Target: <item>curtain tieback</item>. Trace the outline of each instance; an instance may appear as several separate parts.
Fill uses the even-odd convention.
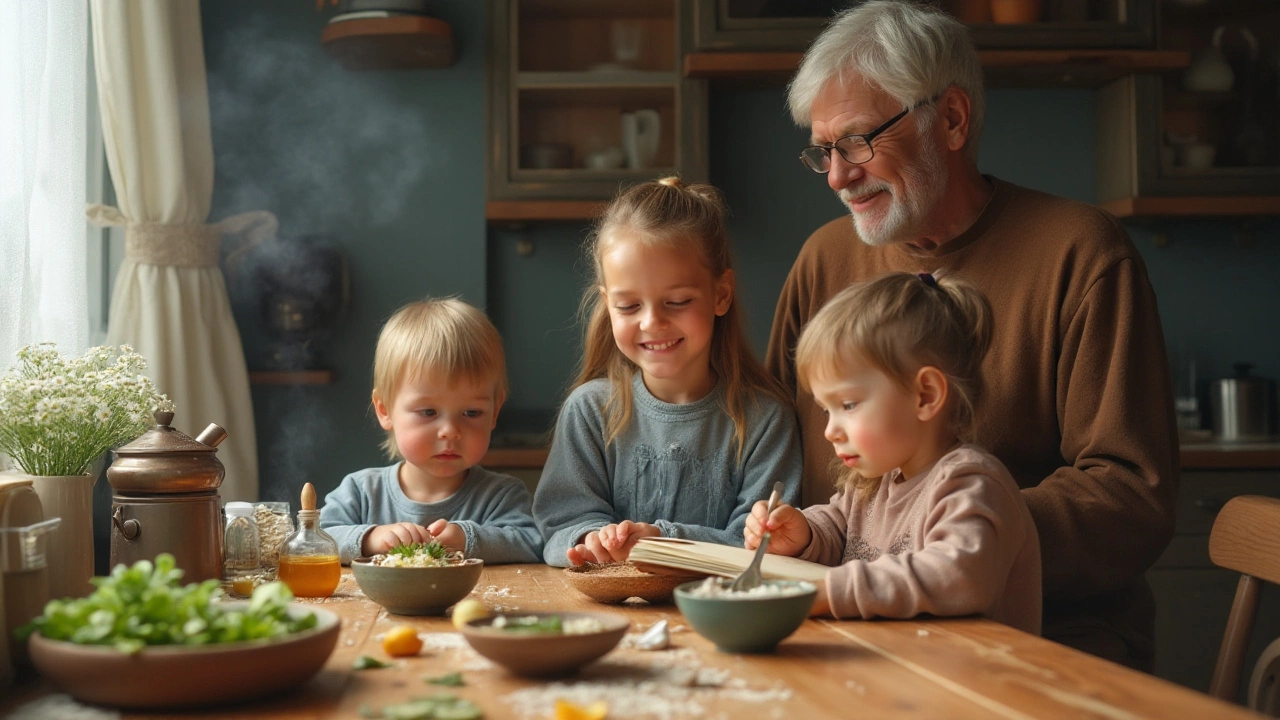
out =
[[[266,211],[253,211],[232,216],[214,224],[188,224],[136,223],[129,221],[118,208],[97,204],[87,207],[86,214],[90,222],[97,227],[120,226],[125,228],[125,259],[142,264],[184,267],[216,267],[220,263],[221,235],[245,233],[251,246],[275,234],[279,224],[274,214]]]

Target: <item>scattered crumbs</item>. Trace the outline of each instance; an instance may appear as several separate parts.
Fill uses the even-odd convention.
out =
[[[744,703],[776,703],[791,699],[793,692],[780,684],[767,688],[751,688],[745,679],[733,676],[729,669],[703,665],[700,656],[690,648],[677,648],[658,653],[627,649],[585,668],[574,680],[542,684],[524,688],[500,697],[522,718],[542,718],[552,715],[557,699],[585,707],[599,701],[609,702],[609,719],[646,718],[668,720],[678,717],[707,717],[706,706],[726,699]],[[716,717],[731,718],[733,714],[721,711]],[[773,714],[786,711],[778,707]]]
[[[511,589],[508,587],[499,588],[496,586],[492,585],[486,587],[483,592],[484,597],[488,598],[491,597],[511,597]]]
[[[515,572],[518,574],[522,574],[522,570],[521,569],[517,569]]]
[[[452,650],[456,649],[469,648],[469,646],[465,639],[460,633],[454,632],[438,632],[436,633],[419,633],[418,637],[423,641],[425,649],[440,650]]]
[[[917,637],[926,637],[930,635],[929,631],[922,629],[917,629]]]
[[[24,704],[16,708],[9,714],[5,716],[8,720],[117,720],[121,717],[119,713],[81,704],[64,694],[51,694]]]
[[[356,642],[352,639],[347,639],[344,644],[347,646],[354,646]]]
[[[635,606],[640,606],[649,605],[650,603],[643,598],[636,596],[632,596],[622,601],[622,605]]]
[[[846,680],[845,685],[846,688],[852,691],[856,694],[865,696],[867,692],[866,687],[853,680]]]

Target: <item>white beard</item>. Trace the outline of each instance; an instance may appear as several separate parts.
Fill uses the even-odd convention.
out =
[[[850,212],[856,232],[865,244],[875,247],[912,239],[913,234],[918,235],[924,220],[945,192],[948,178],[947,168],[940,150],[926,141],[924,151],[916,161],[904,167],[902,173],[904,182],[903,197],[895,195],[891,186],[882,180],[871,179],[856,187],[838,190],[837,195],[847,208],[852,199],[866,196],[879,191],[891,194],[889,208],[884,211]]]

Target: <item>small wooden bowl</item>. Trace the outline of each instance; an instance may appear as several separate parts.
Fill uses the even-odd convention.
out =
[[[632,597],[639,597],[652,604],[671,603],[674,589],[680,585],[697,579],[701,576],[652,574],[639,569],[630,563],[588,563],[580,566],[566,568],[565,577],[576,590],[599,603],[613,604],[622,602]]]

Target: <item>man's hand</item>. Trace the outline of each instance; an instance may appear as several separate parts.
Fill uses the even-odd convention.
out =
[[[584,535],[579,544],[566,552],[566,556],[570,563],[576,566],[589,562],[601,563],[620,562],[627,560],[630,551],[641,538],[661,536],[661,532],[656,525],[625,520],[620,523],[607,525],[596,531]]]
[[[755,550],[759,545],[764,532],[770,532],[770,542],[766,552],[773,554],[797,556],[807,548],[812,538],[812,532],[807,519],[799,509],[787,504],[781,504],[775,507],[771,514],[767,514],[768,502],[759,500],[753,507],[744,527],[744,546],[749,550]]]
[[[428,532],[433,536],[435,540],[452,550],[465,551],[466,543],[465,533],[461,527],[442,518],[437,520],[427,527]]]
[[[423,526],[407,522],[376,526],[373,530],[366,534],[362,542],[361,551],[363,555],[367,556],[389,552],[391,548],[407,544],[429,542],[432,538],[431,533]]]

